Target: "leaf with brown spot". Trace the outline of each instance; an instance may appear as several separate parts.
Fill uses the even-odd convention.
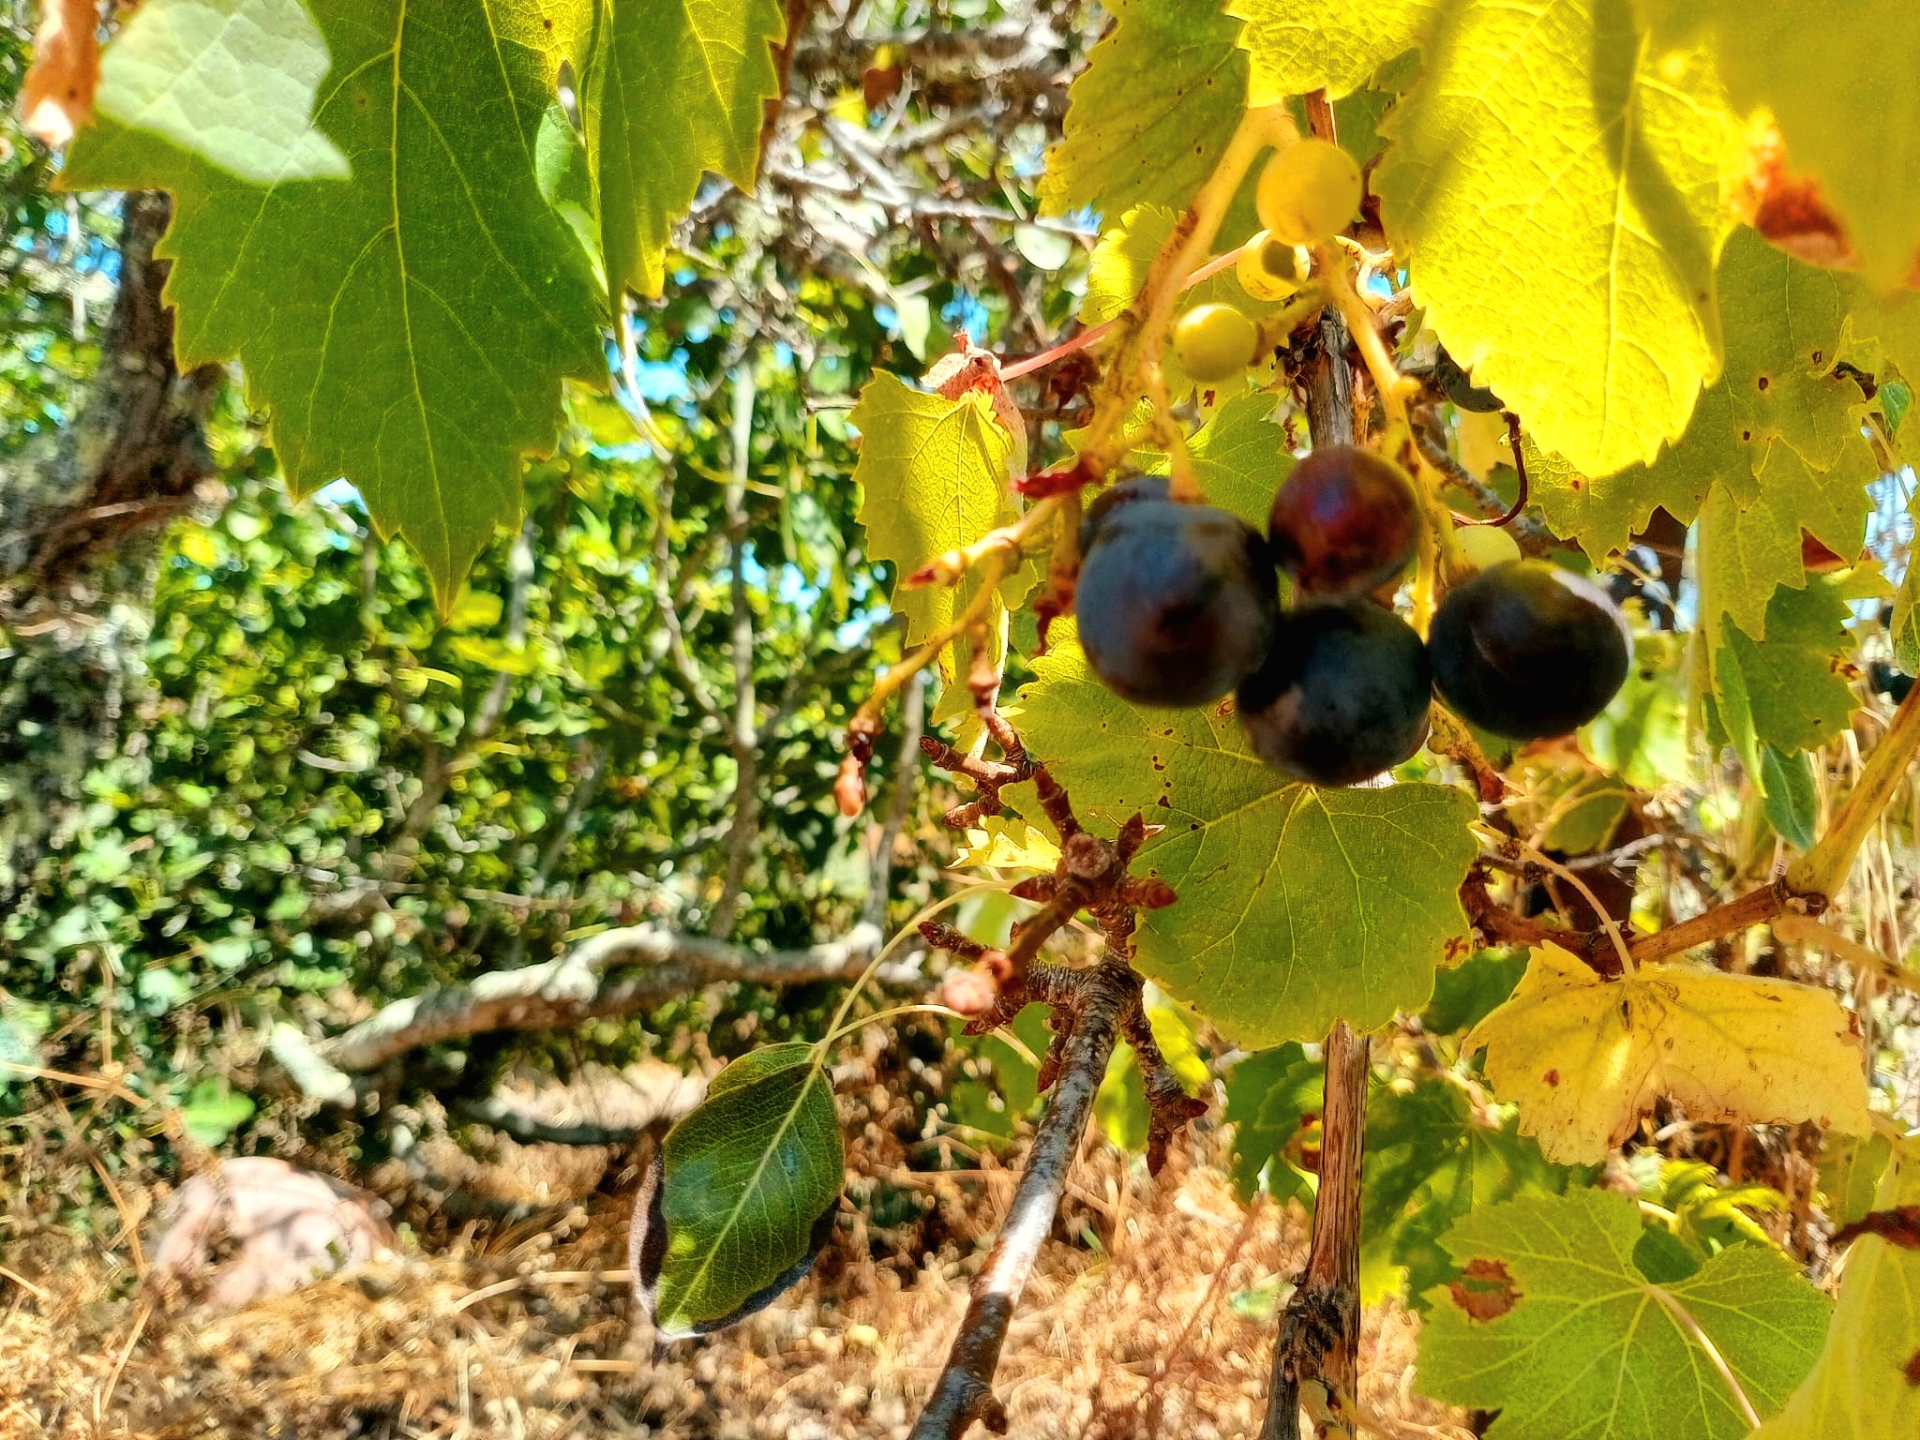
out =
[[[1455,1303],[1473,1320],[1483,1322],[1491,1321],[1509,1312],[1521,1297],[1505,1265],[1498,1261],[1477,1256],[1464,1267],[1461,1279],[1449,1284],[1448,1289]]]

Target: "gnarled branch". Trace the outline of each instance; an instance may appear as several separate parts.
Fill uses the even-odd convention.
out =
[[[339,1036],[314,1044],[292,1026],[280,1025],[272,1038],[272,1051],[305,1092],[337,1103],[349,1100],[357,1089],[352,1077],[370,1072],[421,1046],[498,1031],[571,1028],[587,1020],[630,1014],[706,985],[727,982],[783,986],[857,975],[883,939],[877,927],[858,925],[845,939],[790,951],[764,952],[651,925],[613,929],[587,939],[559,958],[527,967],[484,974],[464,983],[433,988],[390,1004]]]

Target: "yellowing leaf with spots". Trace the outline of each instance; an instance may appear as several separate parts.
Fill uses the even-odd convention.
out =
[[[1477,808],[1462,790],[1430,784],[1321,789],[1288,781],[1251,753],[1228,703],[1181,711],[1138,708],[1115,697],[1090,671],[1069,627],[1059,625],[1051,653],[1035,662],[1037,681],[1022,691],[1022,728],[1029,748],[1069,791],[1080,810],[1115,825],[1137,811],[1166,829],[1148,842],[1135,869],[1164,879],[1179,892],[1177,904],[1141,916],[1137,965],[1172,994],[1248,1047],[1321,1037],[1337,1018],[1366,1030],[1426,1004],[1436,968],[1466,929],[1457,890],[1478,847],[1469,827]]]
[[[1599,0],[1519,0],[1457,8],[1424,44],[1421,79],[1383,125],[1391,142],[1374,180],[1385,225],[1430,324],[1455,358],[1521,414],[1535,440],[1588,475],[1602,475],[1654,458],[1662,442],[1683,433],[1702,387],[1717,375],[1722,354],[1714,293],[1714,263],[1732,224],[1729,202],[1745,167],[1743,135],[1701,50],[1654,57],[1643,45],[1630,4]]]
[[[1610,982],[1555,945],[1534,949],[1527,973],[1510,999],[1480,1022],[1464,1041],[1467,1052],[1486,1049],[1485,1071],[1499,1099],[1518,1105],[1522,1132],[1535,1135],[1548,1158],[1563,1163],[1596,1163],[1626,1137],[1659,1096],[1670,1097],[1696,1122],[1789,1123],[1811,1120],[1839,1133],[1863,1134],[1869,1125],[1861,1043],[1850,1017],[1829,992],[1780,980],[1679,967],[1642,966],[1635,974]]]

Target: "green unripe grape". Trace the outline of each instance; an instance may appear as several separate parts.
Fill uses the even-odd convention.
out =
[[[1175,358],[1184,374],[1201,384],[1212,385],[1237,377],[1251,365],[1258,342],[1258,330],[1251,320],[1232,305],[1214,303],[1198,306],[1184,314],[1174,327],[1172,340]]]
[[[1257,301],[1272,303],[1283,302],[1295,294],[1307,280],[1310,258],[1301,248],[1273,238],[1270,232],[1262,230],[1246,244],[1236,264],[1236,275],[1243,288]]]
[[[1261,222],[1273,236],[1288,244],[1309,245],[1320,243],[1343,230],[1353,218],[1362,200],[1363,184],[1359,164],[1337,144],[1315,138],[1302,139],[1276,154],[1268,163],[1258,183],[1256,202]]]
[[[1496,565],[1521,558],[1520,548],[1508,529],[1485,525],[1473,525],[1456,528],[1455,538],[1464,559],[1476,571],[1486,570]]]

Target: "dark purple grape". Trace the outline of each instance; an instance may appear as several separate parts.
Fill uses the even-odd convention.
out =
[[[1237,701],[1239,718],[1253,748],[1267,763],[1289,775],[1322,786],[1345,786],[1370,778],[1411,757],[1427,736],[1432,682],[1426,650],[1414,629],[1382,606],[1363,600],[1339,604],[1312,604],[1283,617],[1264,665],[1241,685]]]
[[[1503,737],[1525,740],[1569,734],[1604,710],[1627,676],[1632,652],[1631,632],[1613,601],[1595,584],[1542,560],[1519,560],[1493,566],[1446,594],[1430,627],[1428,645],[1438,693],[1461,718]]]
[[[1111,516],[1126,506],[1142,500],[1162,502],[1169,501],[1170,479],[1163,475],[1141,475],[1113,484],[1096,496],[1086,509],[1080,529],[1080,546],[1083,554],[1090,551]]]
[[[1258,665],[1268,649],[1278,615],[1277,579],[1266,540],[1235,516],[1215,508],[1137,496],[1090,514],[1076,601],[1079,636],[1090,666],[1108,687],[1127,700],[1155,706],[1195,706],[1221,698]]]
[[[1421,523],[1413,484],[1397,464],[1354,446],[1337,445],[1318,448],[1299,462],[1279,487],[1271,507],[1270,528],[1277,563],[1292,577],[1299,592],[1317,598],[1342,599],[1362,595],[1395,578],[1413,557]]]

